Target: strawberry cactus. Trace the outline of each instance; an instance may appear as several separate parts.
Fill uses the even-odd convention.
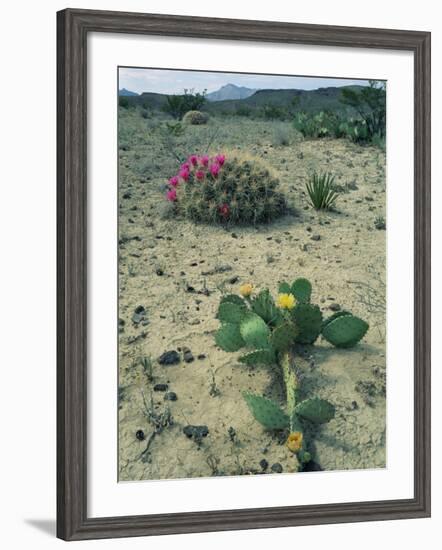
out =
[[[225,224],[256,224],[269,222],[285,213],[287,209],[285,197],[279,190],[279,179],[271,169],[256,158],[233,153],[234,154],[198,155],[190,155],[187,161],[182,164],[177,174],[169,178],[166,199],[173,204],[173,215],[199,222]]]
[[[286,404],[284,408],[273,401],[262,396],[249,393],[242,394],[254,418],[267,430],[286,430],[288,434],[286,444],[288,449],[296,454],[301,464],[311,460],[310,446],[304,435],[306,423],[320,424],[329,422],[334,416],[335,408],[329,401],[315,397],[300,400],[300,383],[295,366],[296,362],[294,348],[295,344],[313,344],[320,335],[333,346],[340,348],[349,348],[355,346],[363,337],[369,328],[366,322],[347,311],[341,311],[332,315],[324,320],[321,311],[317,305],[311,303],[312,285],[306,278],[298,278],[292,284],[280,283],[278,296],[275,302],[267,288],[255,295],[251,283],[240,286],[240,295],[224,295],[220,301],[217,316],[222,325],[215,335],[215,342],[224,351],[235,352],[245,348],[246,352],[239,357],[239,362],[248,365],[278,365],[285,386]]]

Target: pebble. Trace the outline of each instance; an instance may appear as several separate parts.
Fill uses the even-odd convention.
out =
[[[259,463],[259,464],[263,471],[267,470],[267,469],[269,465],[268,461],[266,459],[262,459]]]
[[[337,312],[341,310],[341,306],[337,303],[333,302],[335,303],[333,303],[329,305],[329,309],[332,311]]]
[[[146,311],[144,307],[145,306],[140,305],[136,307],[132,316],[132,321],[134,324],[138,324],[145,320]]]
[[[190,363],[194,361],[194,357],[190,349],[186,347],[184,348],[183,349],[183,358],[186,363]]]
[[[204,360],[206,357],[206,355],[202,353],[203,354],[198,354],[197,359],[200,360]]]
[[[163,392],[167,391],[168,387],[168,384],[162,383],[157,383],[153,388],[153,390],[159,392]]]
[[[238,276],[235,276],[230,279],[229,278],[229,282],[230,284],[234,284],[238,282],[239,278]]]
[[[145,435],[143,431],[142,430],[138,430],[135,435],[136,437],[139,441],[143,441],[145,439]]]
[[[321,240],[321,236],[317,234],[311,236],[311,240],[316,241],[317,241]]]
[[[163,353],[158,359],[158,363],[161,365],[171,365],[178,364],[180,361],[180,356],[177,351],[173,350],[171,350]]]
[[[157,270],[156,268],[156,273],[158,276],[162,276],[164,275],[164,271],[160,268],[158,268]]]
[[[271,470],[276,473],[281,473],[283,472],[283,468],[281,464],[279,463],[275,463],[271,466]]]
[[[164,396],[164,400],[173,401],[177,401],[178,398],[176,393],[174,392],[167,392]]]

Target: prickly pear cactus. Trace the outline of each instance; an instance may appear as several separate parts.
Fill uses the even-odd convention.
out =
[[[276,307],[275,303],[268,289],[262,291],[252,300],[251,307],[254,313],[261,317],[265,322],[271,325],[276,325],[281,318],[281,314],[280,310]]]
[[[327,323],[325,327],[322,328],[322,335],[326,340],[336,347],[343,348],[349,348],[355,346],[363,337],[366,333],[369,327],[368,323],[357,317],[350,314],[340,316]]]
[[[269,345],[270,330],[269,328],[263,319],[256,314],[249,311],[242,320],[240,324],[240,333],[243,340],[248,346],[260,349],[266,349]]]
[[[313,344],[320,334],[322,326],[322,314],[318,306],[304,303],[299,303],[292,311],[292,317],[298,329],[298,334],[296,338],[296,342],[302,344]]]
[[[335,408],[331,403],[325,400],[317,398],[313,398],[302,401],[296,405],[294,410],[297,415],[310,421],[316,423],[326,423],[333,419],[335,414]]]
[[[274,349],[279,352],[286,351],[292,345],[293,345],[298,334],[298,330],[296,325],[289,321],[285,322],[274,329],[271,336],[271,344]]]
[[[303,278],[297,278],[291,286],[290,291],[296,298],[297,302],[302,303],[309,303],[310,301],[312,290],[312,285],[307,279]]]
[[[217,316],[220,321],[224,323],[228,323],[239,324],[244,317],[247,311],[245,304],[237,304],[227,301],[220,303]]]
[[[254,418],[267,429],[272,430],[278,430],[287,428],[289,425],[289,418],[279,406],[272,401],[261,396],[248,393],[244,393],[243,396]]]
[[[218,346],[225,351],[230,352],[235,352],[244,347],[245,343],[241,336],[239,325],[230,323],[224,323],[221,327],[215,334],[215,341]]]
[[[273,349],[259,349],[239,357],[238,361],[251,366],[260,364],[267,365],[273,365],[276,361],[276,356]]]

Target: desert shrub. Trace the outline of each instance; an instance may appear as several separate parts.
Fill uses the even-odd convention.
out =
[[[278,189],[279,181],[276,175],[258,159],[234,154],[230,156],[219,154],[213,157],[192,155],[181,165],[178,174],[169,179],[166,199],[174,205],[174,215],[184,217],[197,222],[215,223],[254,224],[269,222],[284,213],[287,207],[285,197]]]
[[[129,106],[129,102],[128,98],[123,96],[124,97],[119,97],[119,106],[127,109]]]
[[[381,81],[370,80],[369,85],[359,89],[345,88],[342,89],[341,102],[355,110],[358,115],[357,137],[356,141],[371,141],[376,136],[379,138],[385,138],[386,132],[386,87],[385,82]]]
[[[287,118],[287,111],[282,106],[271,104],[265,104],[262,109],[262,115],[264,119],[271,120],[283,120]]]
[[[301,133],[304,137],[313,139],[329,137],[340,137],[340,122],[339,118],[336,114],[329,111],[322,111],[315,114],[303,112],[298,112],[295,117],[293,123],[295,129]]]
[[[239,105],[236,107],[235,114],[238,116],[250,117],[252,114],[252,110],[249,106],[245,105]]]
[[[320,174],[314,173],[306,184],[306,188],[312,205],[316,210],[326,209],[330,209],[333,207],[338,195],[334,188],[334,176],[328,173]]]
[[[199,111],[206,101],[205,92],[199,93],[200,92],[195,93],[193,89],[185,89],[183,94],[167,96],[166,103],[163,108],[163,110],[174,118],[180,120],[189,111]]]
[[[191,110],[193,111],[188,111],[183,117],[183,123],[189,124],[192,125],[199,125],[206,124],[208,120],[208,116],[207,113],[195,110]]]
[[[286,146],[290,144],[290,135],[289,128],[282,123],[280,123],[275,126],[273,134],[272,143],[275,146]]]

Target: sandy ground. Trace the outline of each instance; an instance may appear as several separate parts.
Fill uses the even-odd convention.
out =
[[[384,297],[386,231],[374,228],[375,216],[385,216],[385,154],[375,147],[361,147],[342,140],[294,141],[286,146],[272,145],[271,136],[262,133],[243,145],[279,171],[282,189],[296,212],[267,226],[226,228],[200,225],[181,220],[163,219],[164,194],[161,189],[166,175],[157,167],[158,156],[148,157],[156,137],[128,116],[119,121],[126,145],[120,149],[119,310],[120,327],[119,350],[119,475],[120,481],[261,473],[260,461],[267,460],[269,474],[274,463],[280,464],[284,472],[297,471],[298,465],[277,434],[269,434],[253,419],[240,394],[246,389],[284,402],[279,374],[264,367],[249,368],[236,362],[239,354],[226,353],[215,347],[213,335],[219,325],[215,315],[222,292],[237,292],[240,283],[251,282],[259,289],[267,287],[275,294],[279,282],[306,276],[313,284],[312,301],[318,303],[326,316],[338,304],[367,320],[371,326],[362,343],[352,350],[336,350],[323,340],[299,351],[299,367],[302,373],[305,393],[329,399],[336,407],[336,418],[316,431],[315,461],[325,470],[385,467],[385,319],[381,308],[367,308],[352,281],[367,282],[381,302]],[[319,213],[309,208],[303,186],[312,170],[333,172],[342,188],[335,212]],[[146,403],[157,415],[169,410],[174,422],[151,440],[149,451],[143,453],[154,428],[145,415]],[[183,427],[189,424],[208,426],[209,432],[200,445],[183,435]],[[161,365],[156,361],[163,352],[178,349],[181,361],[174,365]],[[177,397],[176,401],[165,400],[165,391],[154,391],[154,385],[164,383]],[[151,357],[153,366],[152,377],[147,376],[138,358]],[[195,360],[186,363],[181,350],[189,347]],[[144,315],[132,317],[138,306],[144,307]],[[140,441],[135,434],[142,429],[145,439]],[[216,142],[216,151],[222,151],[223,142]]]

